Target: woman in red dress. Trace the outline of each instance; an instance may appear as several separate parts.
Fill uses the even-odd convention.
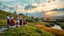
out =
[[[15,24],[14,17],[12,15],[11,17],[10,21],[11,19],[10,24],[10,28],[15,28]]]
[[[26,17],[24,17],[23,21],[23,25],[26,26],[27,22],[26,21]]]

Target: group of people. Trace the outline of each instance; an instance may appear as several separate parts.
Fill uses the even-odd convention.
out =
[[[22,26],[26,26],[27,22],[26,21],[26,17],[24,16],[23,18],[22,15],[18,15],[16,19],[14,19],[14,16],[7,15],[7,20],[8,26],[9,28],[13,28]]]

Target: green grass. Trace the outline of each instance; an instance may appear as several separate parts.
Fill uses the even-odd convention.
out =
[[[0,28],[2,26],[7,27],[7,21],[5,20],[0,20]]]
[[[1,10],[0,11],[0,19],[6,19],[7,14],[8,14],[12,15],[16,17],[17,15],[12,13]]]
[[[21,26],[20,28],[16,28],[8,29],[4,32],[6,33],[3,33],[3,35],[7,36],[11,35],[9,36],[21,36],[19,35],[24,36],[54,36],[54,34],[50,33],[40,29],[41,28],[37,28],[34,26],[29,25],[25,26]]]
[[[54,34],[50,33],[40,29],[41,28],[38,28],[34,26],[36,23],[33,23],[27,22],[27,26],[22,26],[18,28],[10,28],[4,31],[4,33],[0,33],[0,36],[54,36]],[[7,26],[6,20],[0,20],[0,26],[8,27]]]

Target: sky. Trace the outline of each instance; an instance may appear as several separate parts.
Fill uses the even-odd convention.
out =
[[[58,8],[63,8],[64,6],[63,2],[64,4],[64,0],[54,0],[56,1],[50,0],[0,0],[0,2],[3,2],[1,3],[8,5],[6,6],[11,6],[16,8],[17,10],[15,11],[20,12],[27,11],[28,12],[32,12],[39,11],[39,12],[43,10],[44,11],[53,10],[51,9]],[[30,6],[27,4],[32,4],[30,5],[34,6],[38,8],[30,8],[33,10],[24,10],[24,7],[28,6],[26,5]],[[50,3],[47,2],[50,1]],[[42,7],[42,5],[43,5],[43,6]]]
[[[64,0],[0,0],[0,3],[7,5],[9,7],[13,7],[16,12],[19,13],[29,13],[40,12],[44,11],[46,15],[52,14],[52,13],[57,14],[59,15],[57,16],[64,14],[64,11],[60,11],[62,10],[58,11],[57,11],[53,9],[58,9],[56,10],[64,8]],[[54,12],[52,11],[51,10],[54,10]],[[51,13],[49,12],[51,11]],[[7,10],[8,10],[8,9],[7,8]]]

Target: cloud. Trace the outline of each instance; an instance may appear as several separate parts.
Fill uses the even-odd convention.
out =
[[[64,11],[64,8],[57,8],[52,10],[50,11]]]
[[[48,12],[46,12],[45,15],[50,17],[53,16],[63,16],[64,14],[64,13],[52,11]]]
[[[40,4],[36,3],[29,5],[24,5],[26,6],[22,9],[17,9],[17,12],[28,12],[29,13],[38,11],[39,12],[52,10],[56,8],[64,8],[64,4],[63,3],[59,3],[51,2],[53,3],[49,3],[45,4],[41,3]],[[29,10],[26,10],[27,9]]]
[[[37,6],[34,6],[30,4],[26,5],[24,9],[27,10],[31,10],[33,8],[37,8]]]
[[[17,0],[0,0],[2,2],[8,2],[15,1]]]
[[[12,4],[14,4],[14,8],[15,8],[17,12],[25,12],[30,13],[38,11],[39,12],[52,10],[58,8],[64,8],[64,3],[63,5],[64,2],[62,2],[63,0],[62,1],[58,0],[57,0],[54,2],[48,3],[48,1],[44,0],[0,0],[0,1],[4,1],[8,2],[13,1],[18,1],[14,3],[13,2],[9,3],[13,6]],[[30,6],[29,4],[30,2]],[[20,3],[19,4],[19,2],[20,2]],[[38,2],[40,3],[37,3]],[[43,4],[43,2],[44,2],[44,3]],[[16,8],[16,6],[17,6],[17,7]]]
[[[47,11],[44,15],[44,17],[45,19],[50,18],[63,18],[64,14],[64,13],[52,11],[48,12]]]

